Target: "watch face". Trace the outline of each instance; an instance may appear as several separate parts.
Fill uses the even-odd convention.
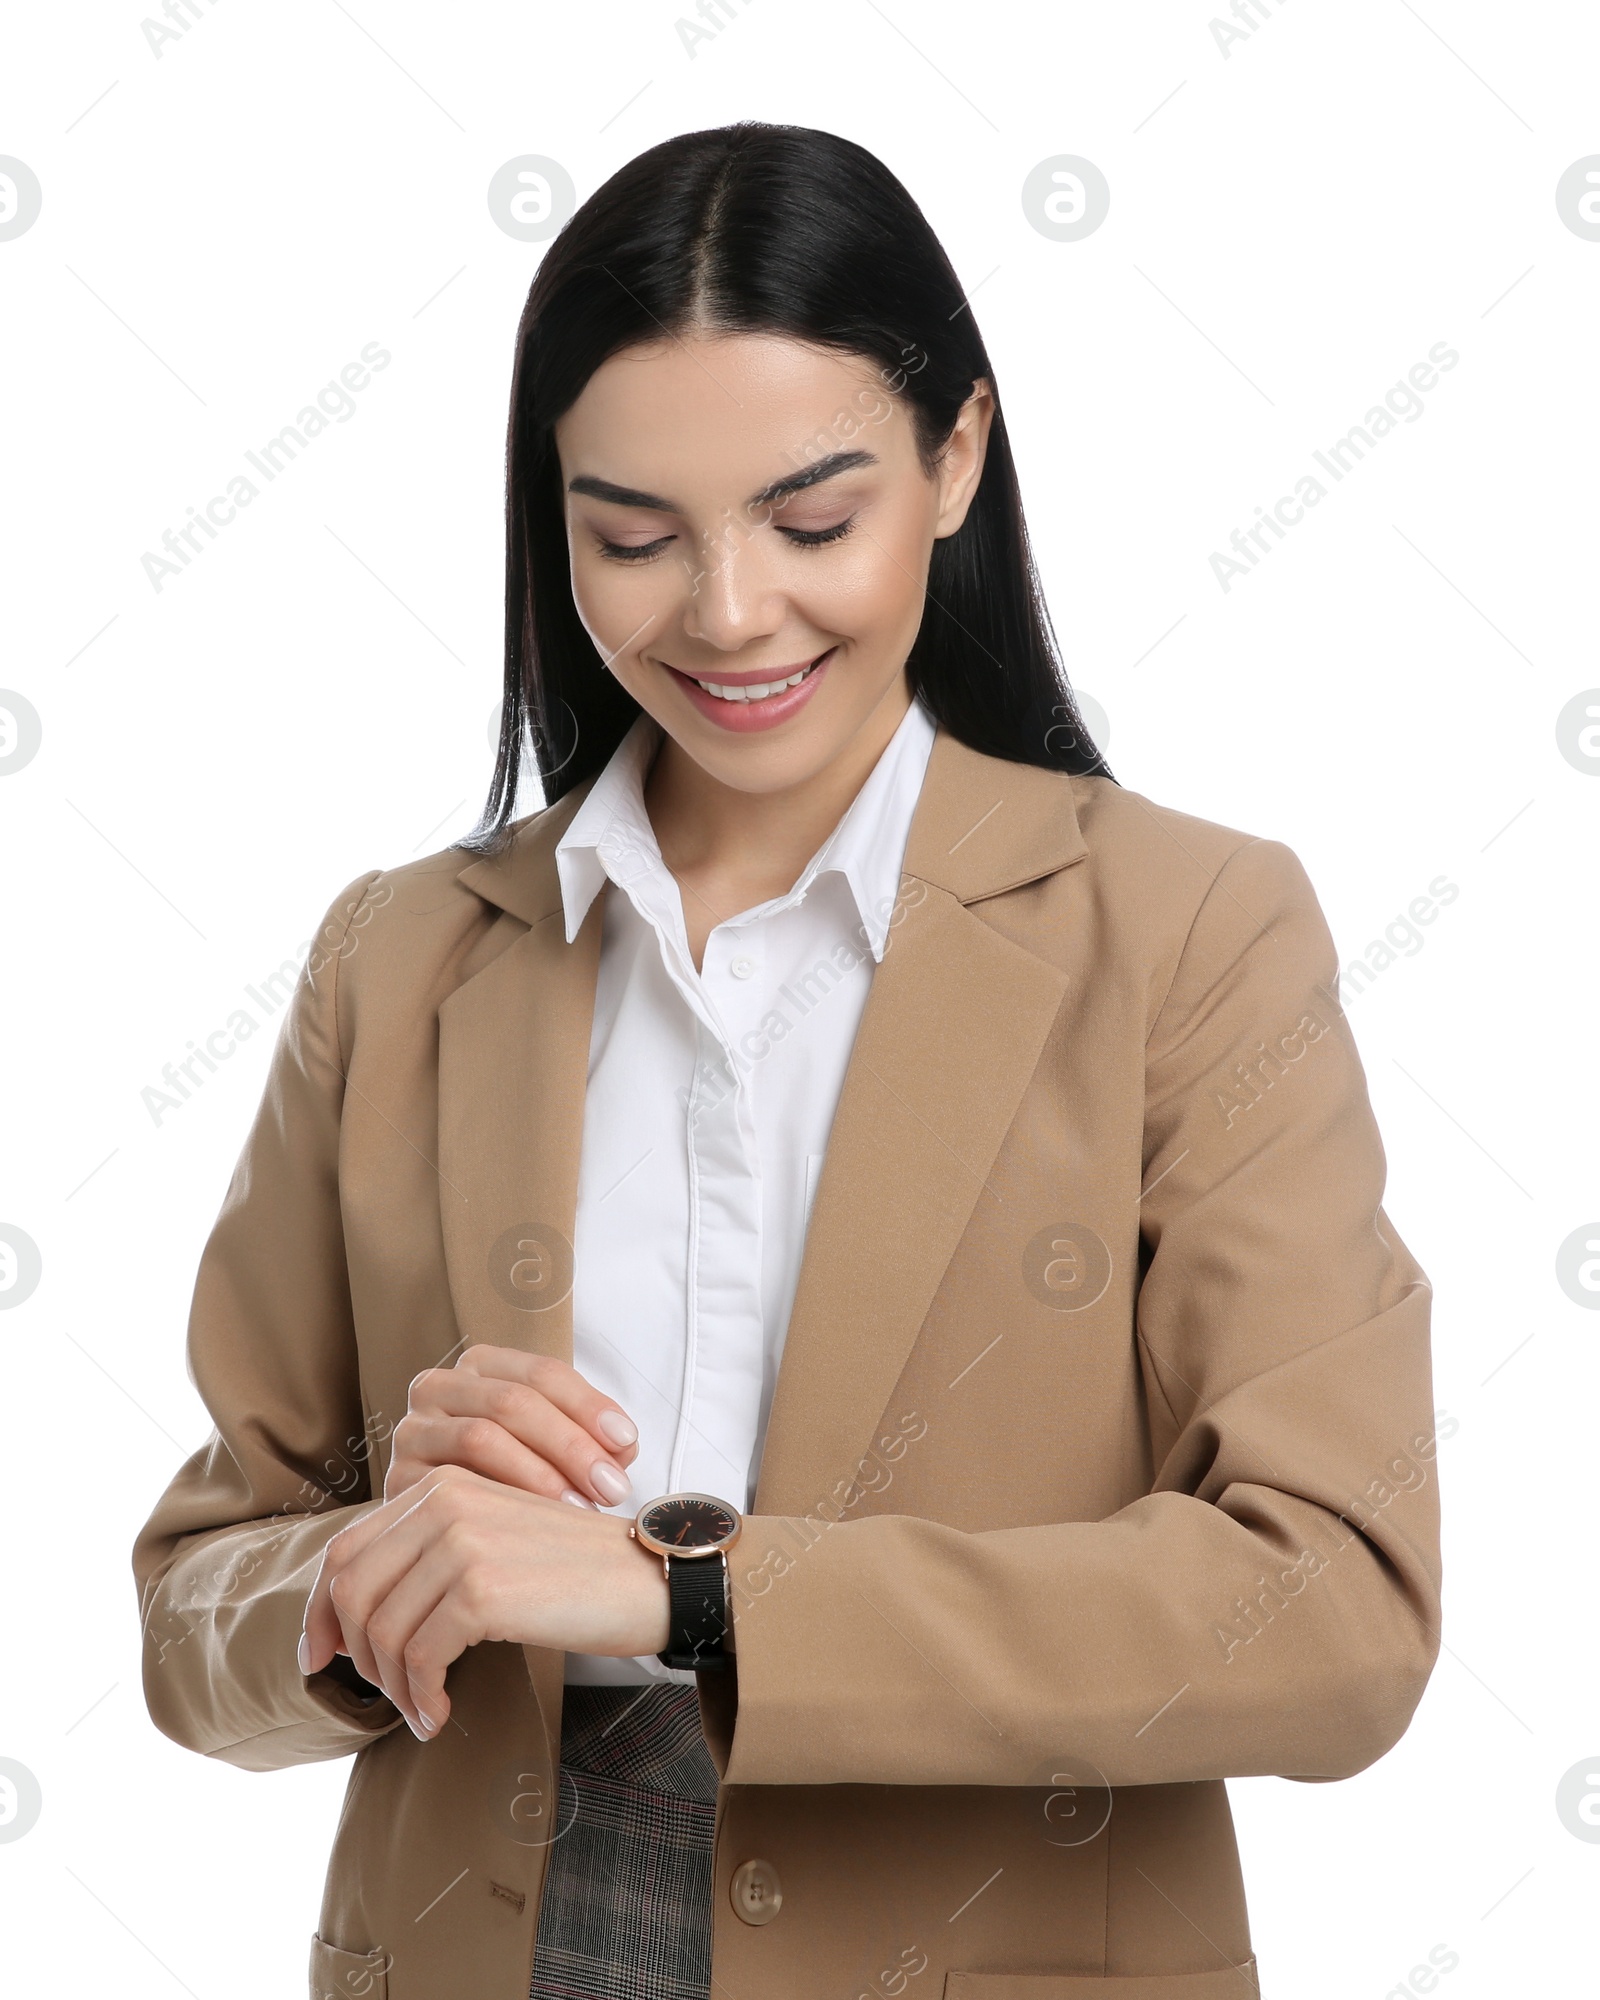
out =
[[[691,1556],[697,1553],[711,1553],[728,1545],[737,1535],[740,1525],[739,1516],[725,1503],[709,1495],[686,1493],[668,1496],[651,1504],[639,1516],[636,1523],[640,1536],[659,1553]]]

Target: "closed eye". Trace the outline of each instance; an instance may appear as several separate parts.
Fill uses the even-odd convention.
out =
[[[838,523],[820,530],[804,530],[793,528],[780,527],[779,532],[786,536],[794,545],[802,547],[815,547],[842,539],[852,531],[856,517],[852,515]]]
[[[651,560],[657,555],[675,538],[671,535],[666,535],[649,542],[637,545],[616,544],[602,537],[597,537],[600,553],[607,560],[626,562],[638,562]]]
[[[676,538],[669,534],[645,543],[635,545],[619,544],[597,536],[599,551],[604,559],[627,563],[648,562],[657,557]],[[856,517],[852,515],[826,528],[813,530],[786,527],[776,524],[777,530],[794,546],[805,548],[819,547],[843,539],[853,530]]]

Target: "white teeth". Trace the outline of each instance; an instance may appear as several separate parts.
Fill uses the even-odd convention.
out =
[[[737,702],[759,701],[799,684],[811,670],[811,663],[786,679],[769,683],[759,683],[742,686],[725,686],[701,680],[696,682],[703,690],[720,699]]]

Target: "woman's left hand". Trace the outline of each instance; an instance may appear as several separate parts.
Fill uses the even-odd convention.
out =
[[[616,1657],[646,1656],[667,1646],[670,1605],[662,1563],[629,1536],[628,1518],[576,1507],[508,1486],[461,1467],[446,1464],[328,1540],[307,1605],[299,1655],[301,1672],[316,1673],[343,1650],[363,1677],[386,1691],[421,1740],[432,1740],[448,1716],[445,1670],[470,1645],[492,1639]]]

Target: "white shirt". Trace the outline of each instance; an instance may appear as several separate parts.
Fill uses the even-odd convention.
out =
[[[628,1413],[640,1431],[630,1496],[607,1511],[631,1515],[657,1495],[683,1488],[710,1493],[746,1511],[752,1499],[811,1206],[851,1049],[898,896],[905,845],[936,729],[915,701],[848,810],[788,893],[716,924],[697,973],[687,943],[680,889],[662,859],[643,801],[643,784],[661,732],[641,714],[597,779],[555,850],[569,944],[607,878],[621,891],[606,896],[585,1101],[575,1231],[573,1366]],[[568,1683],[693,1681],[650,1656],[638,1660],[567,1654]]]

